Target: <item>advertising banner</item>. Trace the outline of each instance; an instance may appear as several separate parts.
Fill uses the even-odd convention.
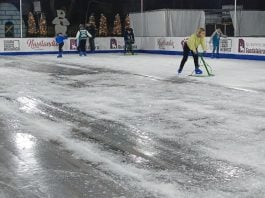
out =
[[[142,38],[143,48],[145,50],[154,50],[171,51],[182,51],[182,46],[183,42],[185,39],[185,37],[144,37]]]
[[[236,53],[241,54],[250,55],[254,55],[265,56],[265,38],[238,38],[237,41],[237,49]]]
[[[16,38],[0,38],[0,54],[11,53],[19,53],[58,52],[58,44],[56,43],[54,38],[22,38],[24,39]],[[231,57],[234,55],[240,56],[239,57],[248,55],[260,57],[261,56],[265,56],[265,38],[244,37],[240,38],[235,38],[222,38],[220,41],[220,53]],[[132,47],[136,50],[142,50],[162,52],[183,52],[183,45],[187,37],[137,37]],[[96,51],[120,51],[124,49],[124,39],[121,37],[106,37],[102,38],[95,38]],[[71,52],[77,51],[77,44],[75,38],[68,38],[65,42],[63,50]],[[208,54],[212,52],[212,46],[209,42],[209,38],[206,38],[207,50]],[[87,42],[87,48],[89,51],[89,42]],[[200,51],[203,49],[199,48],[198,50]]]
[[[55,40],[54,38],[25,38],[21,39],[0,39],[0,52],[53,52],[58,51],[58,45]],[[99,51],[104,50],[102,51],[111,50],[123,50],[124,48],[124,39],[121,37],[107,37],[103,38],[96,38],[95,41],[96,50]],[[77,51],[78,45],[75,39],[76,38],[68,38],[65,42],[63,49],[65,51]],[[133,44],[133,48],[136,49],[140,49],[141,42],[141,38],[136,38],[135,44]],[[87,42],[87,50],[89,50],[90,49],[88,40]]]
[[[3,47],[4,47],[4,51],[20,51],[20,41],[18,40],[4,40]]]

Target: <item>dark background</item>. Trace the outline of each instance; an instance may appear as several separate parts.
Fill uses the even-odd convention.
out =
[[[48,26],[49,31],[49,35],[53,35],[53,26],[51,23],[54,17],[56,17],[56,9],[66,9],[67,17],[71,24],[72,25],[68,28],[68,32],[71,36],[75,32],[79,24],[83,24],[88,21],[89,16],[94,13],[97,23],[99,22],[99,17],[102,12],[108,18],[108,23],[110,30],[113,25],[114,18],[117,13],[121,14],[120,15],[123,22],[126,14],[133,12],[141,12],[141,0],[39,0],[41,3],[42,12],[46,15]],[[221,13],[222,5],[233,5],[235,0],[144,0],[144,11],[152,10],[157,9],[202,9],[206,11],[206,13]],[[238,5],[242,6],[244,10],[265,10],[265,0],[237,0]],[[22,0],[23,4],[23,18],[27,26],[27,21],[28,13],[34,11],[33,0]],[[12,3],[19,8],[19,0],[0,0],[0,4],[2,2]],[[210,31],[215,28],[213,25],[210,25],[206,28]],[[231,24],[229,32],[233,36],[233,28]],[[37,19],[39,14],[35,13]],[[233,6],[230,8],[233,9]]]
[[[123,16],[130,12],[140,12],[140,0],[40,0],[42,8],[42,10],[50,21],[55,17],[56,13],[56,9],[64,8],[67,12],[68,18],[72,23],[84,23],[86,19],[91,13],[95,13],[96,17],[103,13],[111,20],[113,19],[115,14],[119,13]],[[162,9],[166,8],[171,9],[222,9],[222,5],[230,4],[233,5],[235,0],[144,0],[144,10]],[[238,4],[243,6],[244,10],[265,10],[265,0],[237,0]],[[29,11],[33,11],[33,0],[22,0],[23,4],[23,14],[26,15]],[[19,8],[19,0],[0,0],[0,2],[9,2],[13,3]]]

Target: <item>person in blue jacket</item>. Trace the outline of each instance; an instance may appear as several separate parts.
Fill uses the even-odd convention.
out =
[[[132,28],[127,28],[125,29],[124,38],[125,45],[124,54],[128,53],[126,52],[131,52],[133,56],[134,53],[132,44],[133,45],[135,43],[135,39],[134,35],[133,30]]]
[[[220,28],[217,28],[213,33],[211,36],[210,43],[211,44],[212,42],[213,47],[212,56],[210,57],[215,58],[219,58],[219,54],[220,42],[221,37],[225,37],[227,36],[223,34]]]
[[[58,35],[57,33],[56,39],[55,37],[56,42],[59,46],[59,50],[57,51],[59,51],[57,57],[58,58],[62,58],[63,51],[64,41],[65,40],[67,39],[67,36],[66,36],[61,33],[59,33]]]

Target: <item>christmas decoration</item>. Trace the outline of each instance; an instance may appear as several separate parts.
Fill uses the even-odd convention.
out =
[[[114,23],[113,34],[115,36],[121,36],[122,34],[122,30],[120,16],[118,13],[115,17]]]
[[[66,35],[67,31],[67,26],[71,25],[69,24],[71,23],[67,20],[65,11],[63,10],[57,10],[57,16],[52,22],[55,26],[55,34],[58,35],[59,33],[63,33],[61,34]]]
[[[130,21],[130,17],[128,14],[125,19],[125,29],[130,28],[131,28]]]
[[[36,36],[37,32],[36,27],[36,23],[33,15],[32,12],[29,12],[28,17],[28,35],[31,36]]]
[[[101,14],[100,20],[99,35],[100,36],[107,36],[108,34],[107,19],[104,15],[105,14]]]
[[[42,13],[41,16],[39,26],[39,32],[40,36],[45,37],[47,36],[47,23],[45,15]]]

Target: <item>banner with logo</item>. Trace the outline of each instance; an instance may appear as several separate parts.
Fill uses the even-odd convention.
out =
[[[58,51],[58,45],[55,40],[54,38],[26,38],[20,39],[0,39],[0,52],[53,52]],[[106,37],[104,38],[96,38],[95,41],[96,50],[100,50],[98,51],[105,50],[123,50],[124,48],[124,39],[121,37]],[[75,38],[70,38],[66,40],[65,39],[65,43],[62,50],[66,51],[77,51],[77,45]],[[136,38],[132,48],[136,49],[140,49],[141,42],[140,38]],[[89,50],[89,43],[87,40],[87,50]]]
[[[236,53],[246,55],[254,55],[265,56],[265,38],[237,38],[237,46]]]
[[[6,53],[21,52],[25,53],[38,52],[54,52],[58,51],[58,46],[54,38],[22,38],[24,39],[16,38],[0,38],[0,53]],[[226,54],[243,55],[265,56],[265,38],[244,37],[240,38],[235,38],[222,38],[220,41],[220,53]],[[169,51],[173,51],[180,52],[183,50],[182,47],[184,43],[187,38],[183,37],[138,37],[133,45],[135,50],[146,50]],[[124,41],[122,37],[106,37],[104,38],[95,38],[96,51],[115,51],[124,49]],[[65,40],[65,44],[63,48],[64,51],[77,51],[77,44],[75,38],[70,38]],[[209,38],[206,39],[207,44],[208,52],[211,53],[213,48],[209,42]],[[87,42],[87,48],[89,51],[89,42]]]
[[[142,46],[144,50],[154,50],[171,51],[182,51],[182,48],[183,40],[186,38],[182,37],[143,37],[142,40]]]
[[[162,38],[156,37],[145,37],[147,38],[143,38],[143,45],[145,50],[152,50],[171,51],[183,51],[183,47],[185,41],[186,42],[188,38],[186,37],[160,37]],[[233,47],[233,42],[234,44],[233,38],[222,38],[220,41],[220,53],[232,53],[234,52]],[[210,39],[211,38],[206,38],[207,52],[211,53],[213,48],[212,45],[209,43]],[[202,52],[202,50],[199,46],[199,50],[201,50]]]
[[[2,50],[6,52],[9,51],[20,51],[20,40],[4,40],[3,43],[3,45],[2,45],[4,49]]]
[[[43,51],[45,52],[56,51],[58,50],[58,46],[54,39],[52,38],[25,38],[21,39],[19,38],[17,39],[0,39],[0,52],[32,52]]]

